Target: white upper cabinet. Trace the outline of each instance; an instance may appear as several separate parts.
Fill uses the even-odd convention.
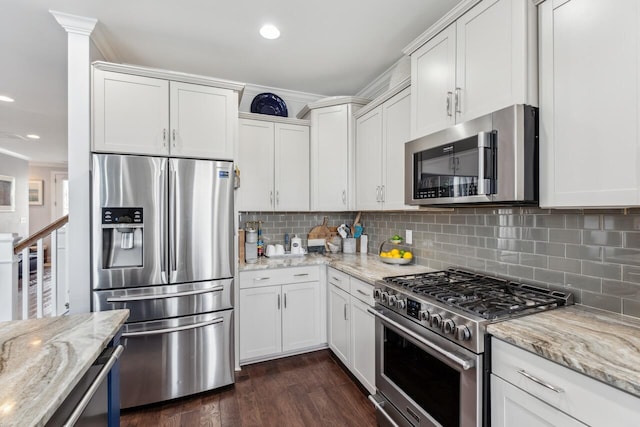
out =
[[[412,70],[412,85],[411,138],[417,138],[511,105],[521,103],[537,105],[536,22],[535,8],[530,0],[484,0],[462,14],[454,15],[460,11],[454,8],[454,14],[441,20],[451,19],[451,24],[442,29],[436,26],[434,33],[423,45],[415,49],[409,48],[404,51],[411,54]]]
[[[351,97],[333,97],[314,102],[303,108],[298,117],[310,116],[311,124],[310,177],[310,197],[311,211],[343,211],[352,209],[355,203],[355,162],[354,158],[355,150],[355,122],[352,114],[370,101],[366,99]]]
[[[237,125],[238,93],[245,85],[226,81],[141,67],[97,62],[93,65],[92,119],[92,150],[99,152],[162,155],[211,159],[233,159]]]
[[[282,124],[277,123],[275,127],[275,159],[274,182],[276,194],[275,199],[275,211],[309,211],[309,195],[310,185],[309,160],[310,156],[309,149],[309,126]]]
[[[233,159],[234,146],[238,100],[236,95],[233,91],[212,87],[171,81],[170,86],[170,109],[171,141],[170,154],[176,156],[221,159]]]
[[[604,0],[549,0],[539,6],[540,56],[540,203],[541,207],[566,208],[628,207],[640,205],[640,107],[639,30],[640,2],[633,0],[608,1]]]
[[[309,126],[253,119],[243,118],[253,115],[243,112],[239,121],[238,165],[241,173],[241,185],[238,191],[238,203],[240,211],[309,211]]]
[[[362,111],[357,114],[356,129],[356,210],[400,210],[413,208],[404,204],[404,145],[410,138],[410,101],[411,88],[405,88],[400,91],[396,89],[383,96],[384,102],[372,109],[368,106],[364,108],[364,114],[360,115]],[[408,82],[399,86],[408,86]]]
[[[168,153],[169,130],[169,82],[165,80],[105,71],[95,68],[93,76],[93,147],[94,151],[159,155]]]
[[[456,33],[454,24],[444,30],[411,55],[412,83],[413,92],[411,98],[412,109],[411,107],[412,138],[426,135],[449,126],[455,123],[453,99],[453,93],[455,89]]]
[[[381,209],[382,173],[382,166],[383,136],[382,132],[383,112],[382,105],[364,115],[356,120],[356,209],[361,210],[372,210]]]

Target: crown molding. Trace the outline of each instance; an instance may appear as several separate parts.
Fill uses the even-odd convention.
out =
[[[69,33],[90,36],[96,25],[98,19],[79,16],[61,12],[52,10],[49,10],[59,24]]]
[[[119,56],[117,52],[109,42],[104,31],[103,26],[99,21],[96,25],[94,30],[91,35],[91,39],[98,51],[102,54],[103,58],[107,61],[116,63],[121,62]]]
[[[339,105],[348,104],[355,104],[360,106],[364,106],[370,102],[370,99],[366,98],[351,96],[333,96],[331,97],[327,97],[306,105],[297,115],[297,118],[302,118],[306,116],[311,110],[319,108],[328,107]]]
[[[388,68],[376,78],[356,93],[356,96],[365,98],[374,99],[388,89],[389,89],[389,85],[394,73],[401,62],[405,61],[406,56],[403,55]]]
[[[95,69],[155,78],[184,82],[233,90],[239,92],[240,99],[245,88],[245,84],[239,82],[198,75],[171,71],[161,69],[125,64],[119,64],[102,61],[95,61],[91,64]]]
[[[294,118],[285,117],[269,115],[255,113],[243,112],[239,112],[239,118],[244,119],[256,120],[276,123],[296,125],[308,126],[312,125],[311,124],[310,120],[305,120]]]
[[[414,40],[401,51],[406,55],[411,55],[424,44],[455,21],[474,6],[482,0],[463,0],[440,19]]]
[[[396,85],[380,95],[358,111],[353,114],[356,119],[366,114],[402,91],[407,88],[411,86],[411,77],[409,76]]]

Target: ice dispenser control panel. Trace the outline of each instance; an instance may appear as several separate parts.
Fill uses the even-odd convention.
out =
[[[143,224],[143,208],[108,208],[102,208],[102,224]]]

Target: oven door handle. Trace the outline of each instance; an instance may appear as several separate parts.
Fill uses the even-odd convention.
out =
[[[400,427],[383,408],[384,403],[381,403],[377,401],[373,395],[369,395],[368,398],[373,404],[377,411],[378,411],[385,417],[392,427]]]
[[[385,316],[378,311],[367,307],[367,311],[385,323],[386,323],[406,334],[420,343],[433,350],[460,366],[464,370],[469,370],[475,366],[475,361],[463,358],[451,352],[446,350],[427,340],[404,326]]]

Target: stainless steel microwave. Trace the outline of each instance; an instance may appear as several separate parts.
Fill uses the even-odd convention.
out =
[[[537,205],[538,200],[538,108],[526,105],[515,105],[411,141],[405,144],[405,203],[411,205],[448,205],[486,203],[491,204]]]

